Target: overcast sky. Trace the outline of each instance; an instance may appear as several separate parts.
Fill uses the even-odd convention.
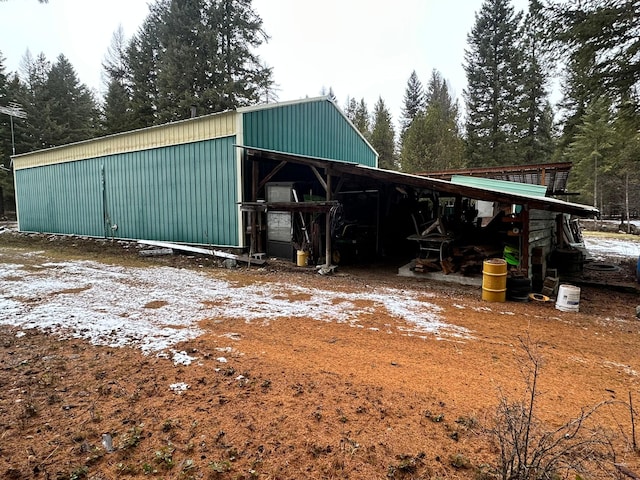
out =
[[[264,21],[264,28],[271,38],[259,51],[260,57],[273,68],[280,101],[319,96],[323,88],[332,87],[342,108],[348,97],[364,98],[371,112],[379,96],[383,98],[397,123],[401,111],[403,94],[410,74],[415,69],[425,87],[433,69],[437,69],[449,82],[452,92],[460,100],[467,81],[462,67],[468,34],[474,25],[475,15],[482,5],[482,0],[405,0],[377,2],[369,0],[253,0],[253,6]],[[104,91],[101,65],[115,30],[121,23],[127,38],[134,34],[148,13],[147,0],[49,0],[49,4],[40,4],[35,0],[7,0],[0,3],[0,47],[7,72],[18,71],[22,57],[28,48],[34,57],[42,51],[51,62],[62,52],[76,69],[80,81],[100,94]],[[511,0],[518,11],[526,8],[528,0]]]

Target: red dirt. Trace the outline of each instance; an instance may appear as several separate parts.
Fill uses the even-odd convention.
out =
[[[19,338],[17,329],[4,327],[0,333],[0,477],[10,479],[215,478],[260,479],[319,478],[492,478],[489,467],[497,465],[498,450],[489,433],[500,397],[519,400],[527,396],[522,370],[525,353],[519,339],[530,338],[530,350],[544,361],[537,384],[536,415],[551,429],[580,414],[581,408],[616,399],[596,415],[597,424],[614,436],[616,460],[640,472],[640,459],[632,447],[629,395],[639,398],[640,355],[637,348],[640,323],[634,314],[639,295],[583,287],[579,313],[561,312],[551,303],[487,303],[480,300],[480,289],[403,279],[372,271],[353,270],[330,277],[280,265],[263,269],[218,270],[211,264],[212,274],[246,283],[274,279],[354,293],[379,285],[433,293],[446,322],[471,329],[473,339],[407,336],[385,332],[399,321],[382,313],[361,322],[367,329],[315,320],[312,304],[307,319],[278,319],[266,325],[209,318],[200,323],[206,334],[176,347],[199,359],[190,366],[175,366],[166,359],[143,355],[139,350],[97,347],[80,340],[62,340],[47,332],[28,330]],[[55,255],[95,258],[97,249],[106,261],[179,264],[183,267],[196,266],[194,261],[179,257],[138,260],[132,254],[90,246],[91,242],[62,240],[53,247],[40,237],[17,240],[2,235],[0,244],[39,249]],[[102,443],[103,433],[112,436],[114,451],[108,453]],[[179,394],[168,387],[182,381],[190,387]]]

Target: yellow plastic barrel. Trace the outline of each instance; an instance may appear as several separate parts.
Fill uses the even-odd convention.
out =
[[[504,259],[498,258],[484,260],[483,265],[482,300],[493,302],[505,302],[506,298],[507,263]]]
[[[306,251],[302,250],[298,250],[297,253],[297,266],[307,266],[309,253]]]

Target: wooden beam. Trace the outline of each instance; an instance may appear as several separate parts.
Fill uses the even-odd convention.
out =
[[[252,210],[249,214],[250,234],[250,255],[257,252],[259,247],[258,235],[260,234],[257,229],[257,218],[255,213]],[[252,183],[251,202],[257,202],[259,190],[259,165],[257,159],[252,159]]]
[[[521,251],[520,253],[521,261],[520,268],[526,272],[526,276],[529,277],[529,268],[530,258],[529,247],[530,221],[529,208],[526,204],[522,206],[521,216],[522,218],[522,228],[520,234],[521,241],[520,244]]]
[[[287,164],[287,160],[283,160],[267,175],[266,175],[264,179],[259,183],[258,188],[261,189]]]
[[[217,250],[213,250],[168,242],[145,240],[138,240],[139,244],[155,246],[190,252],[226,258],[249,263],[253,263],[257,265],[261,265],[265,263],[265,260],[252,258],[244,255],[238,255]]]
[[[314,174],[325,191],[326,193],[328,186],[327,188],[327,184],[315,166],[311,165],[310,166],[310,167]]]
[[[327,211],[325,215],[325,230],[326,228],[325,237],[326,248],[325,255],[325,267],[329,268],[331,264],[332,256],[331,233],[331,216],[330,211]],[[329,168],[325,169],[327,179],[326,184],[326,201],[329,202],[332,200],[331,183],[331,172]]]
[[[336,194],[340,193],[345,181],[345,176],[340,176],[338,183],[338,184],[334,190],[333,194],[334,193]]]
[[[264,212],[268,211],[291,212],[316,213],[322,213],[328,211],[340,202],[335,201],[311,201],[307,202],[258,202],[254,203],[250,202],[245,202],[240,205],[241,212]]]

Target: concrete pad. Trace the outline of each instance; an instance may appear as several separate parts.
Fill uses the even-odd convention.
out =
[[[405,277],[409,277],[419,279],[433,280],[437,281],[448,282],[463,285],[482,287],[482,276],[465,276],[458,273],[452,273],[446,274],[443,272],[437,272],[417,273],[412,270],[415,266],[415,262],[414,260],[398,268],[398,276]]]

